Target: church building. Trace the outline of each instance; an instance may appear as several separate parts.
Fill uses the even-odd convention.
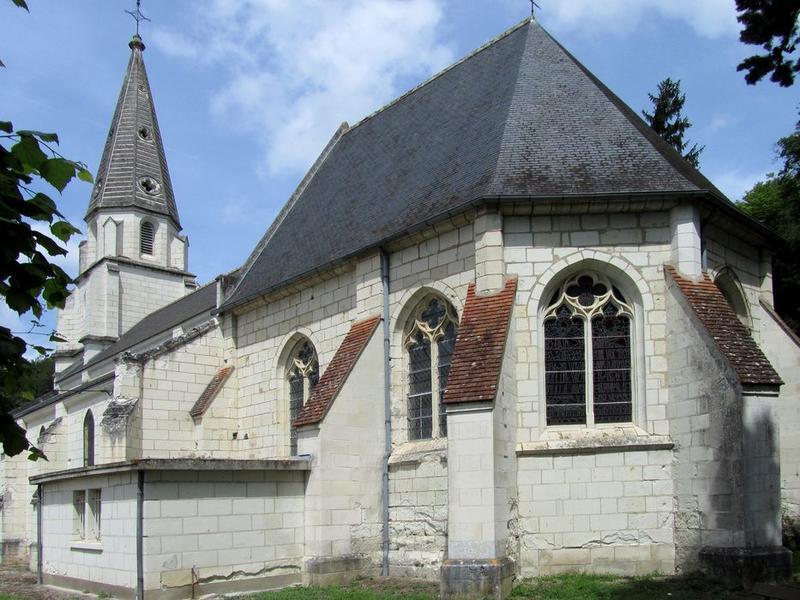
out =
[[[76,288],[58,318],[55,389],[14,414],[49,460],[0,459],[2,561],[25,561],[44,584],[148,600],[341,582],[366,574],[438,579],[443,597],[506,597],[515,578],[574,571],[630,575],[704,570],[738,584],[786,575],[792,558],[781,544],[781,516],[800,518],[800,342],[773,310],[771,255],[784,241],[743,213],[537,23],[529,18],[364,119],[338,129],[244,263],[200,287],[189,270],[189,244],[181,226],[138,34],[130,43],[131,55],[88,207]]]

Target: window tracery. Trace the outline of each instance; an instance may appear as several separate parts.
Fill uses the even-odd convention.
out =
[[[443,402],[457,331],[457,320],[451,306],[441,298],[431,297],[423,301],[418,308],[405,339],[405,345],[408,355],[408,378],[407,413],[409,440],[424,439],[447,436],[447,425]]]
[[[305,340],[298,343],[290,356],[287,375],[290,416],[290,423],[294,423],[319,380],[319,365],[316,351],[310,341]],[[298,450],[297,431],[294,426],[290,424],[290,450],[292,456],[296,455]]]
[[[563,284],[554,294],[544,314],[546,417],[547,425],[596,424],[631,422],[633,417],[632,378],[632,337],[633,309],[618,288],[612,285],[608,279],[597,273],[582,273]]]

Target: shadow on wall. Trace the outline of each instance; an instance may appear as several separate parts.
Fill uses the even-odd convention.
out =
[[[718,475],[713,482],[720,482],[726,473],[738,475],[742,486],[736,485],[736,479],[730,482],[731,493],[716,494],[711,490],[711,505],[714,511],[709,515],[700,515],[708,531],[708,540],[712,543],[703,547],[700,555],[706,569],[729,586],[743,585],[748,590],[755,582],[784,580],[791,575],[791,553],[782,547],[780,497],[781,492],[778,431],[774,418],[775,397],[743,394],[742,399],[741,439],[739,468],[735,468],[737,460],[720,461]],[[735,510],[726,515],[729,504],[742,506],[739,519]],[[727,536],[722,529],[729,525],[732,544],[726,546]]]

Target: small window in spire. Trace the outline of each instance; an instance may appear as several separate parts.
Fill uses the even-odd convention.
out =
[[[160,189],[160,186],[157,181],[150,177],[145,177],[139,180],[139,184],[142,190],[146,193],[150,195],[154,195],[158,193]]]
[[[142,221],[140,228],[140,254],[153,255],[154,237],[154,227],[152,223],[148,221]]]
[[[150,140],[150,133],[149,129],[145,126],[143,126],[139,128],[138,132],[138,136],[143,140]]]

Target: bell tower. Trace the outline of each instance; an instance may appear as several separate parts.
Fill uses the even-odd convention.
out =
[[[146,315],[194,290],[197,286],[193,275],[188,272],[188,238],[183,235],[151,92],[143,59],[144,43],[137,33],[129,43],[131,54],[103,152],[86,215],[87,237],[79,246],[79,270],[76,287],[63,310],[59,311],[57,331],[66,341],[58,345],[56,352],[56,376],[78,361],[85,363],[105,348]]]

